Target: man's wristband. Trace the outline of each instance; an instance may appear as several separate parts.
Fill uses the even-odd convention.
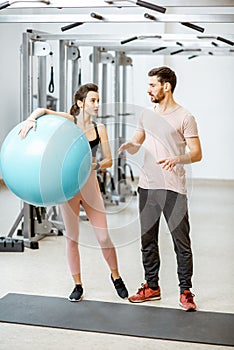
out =
[[[98,170],[100,168],[100,164],[101,163],[97,162],[95,168],[93,169]]]

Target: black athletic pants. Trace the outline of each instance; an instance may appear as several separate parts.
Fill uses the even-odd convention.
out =
[[[139,198],[139,205],[141,229],[142,259],[145,272],[145,278],[150,288],[156,288],[158,284],[160,264],[160,259],[158,241],[159,226],[161,214],[163,213],[170,231],[173,240],[177,261],[177,270],[179,281],[180,290],[181,292],[192,287],[191,281],[193,270],[193,264],[191,246],[189,234],[190,229],[188,215],[187,200],[187,196],[168,190],[150,190],[138,188]]]

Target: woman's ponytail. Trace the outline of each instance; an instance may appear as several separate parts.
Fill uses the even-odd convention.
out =
[[[71,107],[70,110],[70,114],[73,116],[77,116],[79,114],[80,110],[80,109],[75,102]]]

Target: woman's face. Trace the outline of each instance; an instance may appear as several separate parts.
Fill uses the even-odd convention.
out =
[[[85,113],[89,114],[91,116],[97,116],[99,107],[99,95],[98,93],[93,91],[89,91],[83,104],[83,108]]]

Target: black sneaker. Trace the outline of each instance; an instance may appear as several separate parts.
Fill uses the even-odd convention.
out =
[[[128,291],[121,277],[117,278],[119,279],[114,280],[112,276],[112,273],[111,275],[111,279],[119,296],[123,299],[128,297]]]
[[[81,285],[80,284],[76,284],[76,285],[73,291],[68,298],[68,300],[69,300],[73,302],[77,302],[81,300],[83,295],[83,289]]]

